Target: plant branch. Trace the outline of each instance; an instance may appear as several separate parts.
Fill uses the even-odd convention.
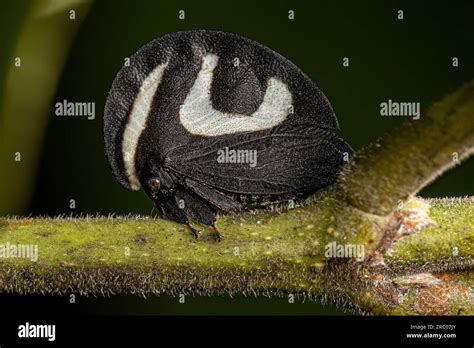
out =
[[[362,312],[381,314],[474,314],[474,203],[472,198],[435,200],[407,199],[428,182],[455,163],[449,159],[453,152],[458,152],[460,161],[472,152],[474,126],[468,122],[473,105],[474,83],[470,83],[433,107],[422,121],[411,121],[356,156],[336,184],[320,191],[293,209],[285,206],[275,206],[272,211],[219,217],[216,223],[226,238],[221,243],[215,242],[210,231],[195,240],[185,226],[166,220],[132,216],[120,218],[87,217],[75,218],[0,218],[0,257],[6,246],[33,245],[38,246],[38,261],[13,257],[0,259],[0,291],[24,293],[59,293],[76,292],[84,294],[148,293],[257,293],[283,295],[290,293],[329,300]],[[360,258],[339,258],[327,254],[328,245],[359,246],[363,252]]]
[[[254,293],[283,295],[289,293],[329,299],[341,304],[350,303],[352,308],[383,314],[393,313],[412,314],[413,308],[407,302],[421,301],[413,298],[417,288],[425,288],[422,281],[411,284],[402,277],[420,273],[432,274],[432,279],[456,279],[458,288],[466,292],[466,296],[458,295],[455,308],[472,314],[472,279],[474,227],[471,217],[474,212],[474,201],[470,199],[430,200],[436,224],[414,235],[394,243],[387,265],[373,267],[364,262],[338,260],[328,261],[314,250],[323,250],[328,229],[317,221],[325,218],[325,207],[314,211],[310,205],[281,214],[277,213],[224,217],[220,222],[226,233],[226,239],[220,243],[213,241],[211,232],[196,240],[184,226],[165,220],[140,217],[111,218],[97,217],[45,219],[0,219],[0,245],[35,244],[38,248],[38,260],[34,262],[25,258],[3,258],[0,265],[0,290],[4,292],[31,293],[59,293],[103,294],[128,293],[146,294],[167,292],[172,294],[187,293],[213,294]],[[451,248],[456,245],[458,250],[454,257]],[[296,223],[293,214],[300,216],[301,220]]]
[[[474,149],[474,81],[471,81],[455,92],[434,105],[418,120],[405,121],[401,126],[357,154],[354,159],[344,170],[340,182],[348,201],[354,206],[367,212],[381,215],[385,215],[395,210],[400,201],[404,201],[409,197],[414,195],[440,175],[447,170],[458,164],[473,153]]]

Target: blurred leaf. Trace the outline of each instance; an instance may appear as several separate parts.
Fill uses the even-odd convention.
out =
[[[0,120],[2,121],[0,129],[0,160],[2,164],[0,175],[0,214],[22,213],[29,202],[46,124],[49,117],[48,110],[64,65],[71,42],[89,8],[90,0],[81,1],[35,1],[30,3],[30,7],[18,37],[14,51],[7,60],[9,64],[4,82],[4,92],[0,101]],[[70,10],[75,10],[75,19],[70,19]]]

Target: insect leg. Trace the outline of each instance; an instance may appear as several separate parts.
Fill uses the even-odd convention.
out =
[[[241,204],[233,199],[212,189],[193,180],[186,177],[185,182],[187,187],[205,200],[212,204],[221,210],[227,212],[235,212],[241,210]]]
[[[198,230],[194,228],[191,224],[189,220],[188,220],[186,224],[189,228],[196,239],[198,239],[201,234],[201,231]]]
[[[201,232],[193,227],[190,222],[188,217],[183,209],[181,209],[175,200],[175,197],[169,197],[163,196],[158,199],[159,200],[155,203],[164,216],[173,220],[187,225],[191,231],[195,238],[198,238]]]
[[[219,231],[215,225],[214,223],[212,226],[211,226],[214,232],[215,236],[217,242],[221,242],[224,238],[222,234]]]
[[[191,191],[180,188],[176,190],[175,195],[176,204],[188,219],[190,218],[195,221],[211,226],[215,221],[216,213],[209,203],[208,203],[202,198],[195,194]]]

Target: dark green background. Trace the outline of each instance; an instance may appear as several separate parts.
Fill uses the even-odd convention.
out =
[[[343,137],[357,150],[406,119],[401,117],[380,117],[379,104],[387,100],[421,102],[422,110],[474,77],[473,1],[292,1],[97,1],[93,4],[72,45],[51,110],[32,202],[25,213],[54,215],[60,213],[71,213],[68,200],[76,199],[75,213],[131,213],[150,214],[154,207],[143,193],[132,193],[122,189],[111,174],[104,155],[102,139],[102,114],[108,90],[124,59],[150,40],[166,33],[187,29],[216,29],[238,33],[264,44],[291,60],[316,82],[330,100],[338,117]],[[289,305],[285,299],[206,297],[187,298],[187,305],[179,305],[176,298],[165,296],[144,300],[130,295],[105,299],[86,300],[80,297],[74,311],[106,313],[201,314],[211,313],[228,314],[293,314],[342,313],[337,308],[307,301]],[[422,196],[436,197],[474,195],[474,160],[470,159],[424,190]],[[4,41],[5,53],[11,46],[29,2],[3,3],[4,10],[0,16],[0,30],[11,33]],[[54,103],[64,99],[71,101],[92,101],[96,103],[96,119],[90,122],[84,118],[60,118],[54,116]],[[37,306],[37,297],[24,298],[1,295],[0,302],[12,301],[25,309]],[[60,311],[67,298],[49,299],[48,304]],[[460,66],[453,69],[451,62],[453,56],[459,57]],[[342,67],[342,57],[350,57],[350,68]],[[186,10],[186,20],[178,20],[179,9]],[[397,20],[397,9],[404,10],[405,20]],[[288,20],[288,10],[295,10],[295,20]],[[0,67],[7,56],[2,51]]]

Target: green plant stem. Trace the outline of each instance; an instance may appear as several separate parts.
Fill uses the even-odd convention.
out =
[[[348,201],[354,206],[367,212],[382,215],[386,215],[395,210],[400,201],[404,201],[409,197],[414,195],[448,169],[458,164],[473,153],[474,149],[474,81],[471,81],[443,100],[431,106],[427,113],[422,115],[419,120],[410,120],[405,122],[399,127],[358,153],[344,170],[340,182]]]
[[[98,294],[133,293],[144,294],[168,292],[174,294],[192,292],[206,294],[226,293],[301,294],[329,299],[338,303],[351,303],[351,307],[382,314],[396,312],[405,314],[413,310],[413,306],[407,306],[405,301],[417,301],[410,296],[419,286],[398,287],[393,280],[416,272],[457,275],[469,295],[456,297],[452,307],[456,312],[459,308],[472,315],[472,279],[474,227],[471,217],[474,212],[474,200],[432,200],[432,215],[437,224],[395,243],[385,267],[371,267],[364,262],[342,260],[329,263],[314,250],[324,250],[327,228],[317,222],[326,218],[325,207],[314,210],[313,204],[281,214],[271,213],[221,218],[221,227],[227,236],[223,242],[215,242],[210,231],[196,240],[184,226],[165,220],[139,217],[113,218],[96,217],[45,219],[0,219],[0,245],[33,244],[38,246],[38,258],[36,262],[26,258],[4,258],[0,264],[0,290],[4,292],[33,293],[67,293]],[[379,274],[383,274],[383,286],[375,286]],[[457,245],[457,255],[453,256],[451,247]],[[301,217],[297,224],[293,213]],[[400,295],[410,293],[408,297]]]
[[[7,257],[0,260],[0,291],[30,293],[55,293],[76,292],[89,294],[140,293],[233,293],[296,294],[327,299],[358,311],[382,314],[474,314],[474,242],[474,206],[472,198],[436,200],[408,199],[429,181],[454,164],[447,159],[456,151],[460,160],[472,153],[472,125],[467,124],[474,93],[472,82],[430,109],[429,116],[419,121],[411,121],[358,155],[335,185],[320,191],[297,208],[274,207],[274,211],[218,217],[217,226],[226,238],[223,242],[217,243],[209,230],[199,239],[193,239],[186,226],[165,220],[129,217],[121,218],[70,218],[44,219],[38,218],[0,219],[0,245],[32,244],[38,246],[38,261]],[[326,252],[330,244],[360,246],[365,251],[360,259],[330,257]],[[422,138],[434,134],[435,138]]]

